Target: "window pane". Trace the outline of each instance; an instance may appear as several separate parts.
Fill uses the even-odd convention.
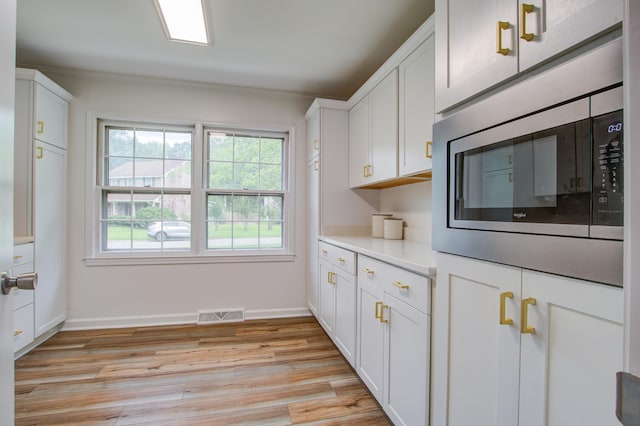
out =
[[[162,187],[164,182],[163,176],[164,160],[140,159],[135,159],[133,169],[133,180],[131,184],[126,186],[147,187]]]
[[[164,158],[164,131],[144,130],[137,130],[135,133],[135,157],[156,158]]]
[[[233,136],[230,137],[223,133],[212,132],[208,132],[209,146],[209,159],[219,161],[233,161]]]
[[[234,161],[238,162],[242,162],[259,163],[259,148],[260,150],[259,138],[246,136],[238,136],[236,135],[234,139]]]
[[[260,161],[261,163],[280,164],[282,163],[282,156],[283,140],[279,139],[261,138],[261,146]]]
[[[105,151],[108,156],[125,156],[132,157],[134,144],[133,143],[133,130],[127,129],[109,128],[107,131],[107,136],[105,146]]]
[[[248,190],[254,190],[259,188],[259,164],[235,163],[234,172],[234,188]]]
[[[233,163],[221,162],[214,162],[209,162],[209,188],[220,189],[231,189],[233,182]]]
[[[250,221],[243,221],[241,222],[234,222],[233,227],[233,247],[237,249],[241,249],[258,248],[258,235],[259,229],[258,222]]]
[[[283,248],[282,227],[282,222],[269,221],[267,222],[260,222],[260,238],[259,240],[260,248]]]
[[[283,198],[282,196],[260,196],[261,215],[260,215],[263,220],[270,221],[279,221],[283,220],[283,212],[282,208]]]
[[[260,167],[260,189],[265,190],[283,190],[283,180],[282,167],[279,165],[266,165],[262,164]]]
[[[190,161],[178,160],[164,160],[164,188],[187,188],[191,187],[191,170],[192,164]]]
[[[192,148],[192,132],[165,132],[165,148],[166,158],[171,159],[183,159],[190,160],[192,156],[191,152]]]

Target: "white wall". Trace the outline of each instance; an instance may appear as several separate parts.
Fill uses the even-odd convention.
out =
[[[65,328],[75,328],[154,323],[195,321],[195,313],[201,309],[244,307],[248,317],[258,317],[301,314],[306,313],[305,276],[306,217],[305,210],[306,123],[303,115],[313,99],[291,94],[120,76],[44,70],[46,74],[75,96],[70,108],[70,127],[68,199],[68,319]],[[121,118],[123,114],[131,114],[133,119],[202,121],[243,125],[282,125],[295,128],[296,137],[295,164],[295,251],[297,255],[294,262],[129,266],[86,266],[83,260],[85,253],[84,221],[92,218],[85,218],[85,194],[87,181],[96,180],[86,162],[86,152],[95,141],[87,136],[87,112],[112,112]]]
[[[417,241],[431,243],[432,207],[431,192],[432,194],[432,182],[429,181],[380,190],[380,213],[392,213],[396,217],[402,218],[405,222],[405,238]]]

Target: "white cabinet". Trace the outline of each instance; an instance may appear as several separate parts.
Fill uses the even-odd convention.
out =
[[[435,36],[431,35],[408,57],[399,65],[399,133],[398,150],[399,176],[406,176],[412,175],[432,170],[431,162],[432,126],[435,119],[434,90],[435,68],[434,64],[435,58]]]
[[[460,103],[508,79],[603,33],[619,24],[623,18],[622,0],[500,0],[484,3],[480,6],[469,0],[436,0],[436,30],[437,36],[436,55],[436,111],[440,112]]]
[[[34,341],[34,292],[29,290],[13,289],[9,296],[13,298],[14,314],[14,352],[17,352],[29,344]],[[25,273],[29,273],[34,271],[33,260],[33,243],[27,243],[14,246],[14,256],[12,268],[12,274],[15,276]]]
[[[66,303],[64,273],[65,262],[67,138],[68,105],[71,95],[36,70],[16,69],[16,107],[14,180],[16,185],[14,209],[15,224],[14,233],[18,236],[32,235],[34,239],[34,269],[38,274],[38,285],[35,291],[34,310],[34,335],[36,339],[56,326],[66,319]]]
[[[318,236],[326,234],[344,233],[347,229],[351,232],[367,232],[371,214],[377,212],[378,194],[371,192],[367,194],[357,194],[349,188],[348,145],[349,124],[348,117],[349,113],[344,102],[316,99],[307,114],[308,144],[307,183],[308,193],[307,205],[308,253],[307,276],[307,304],[312,313],[316,314],[319,294],[318,249]]]
[[[321,325],[351,365],[354,365],[356,353],[356,308],[355,253],[320,241],[319,246],[319,265],[320,273],[318,319]]]
[[[391,71],[380,83],[357,104],[352,108],[349,114],[349,183],[351,187],[359,187],[384,181],[398,176],[398,72],[397,68]]]
[[[430,296],[430,282],[427,278],[362,255],[358,255],[358,340],[356,370],[393,422],[399,425],[427,425],[429,417],[429,359],[430,327],[429,318]]]
[[[615,425],[615,372],[622,368],[622,327],[623,289],[455,256],[438,254],[438,278],[434,289],[432,395],[433,425],[458,425],[479,424],[506,425],[563,425],[572,424]]]

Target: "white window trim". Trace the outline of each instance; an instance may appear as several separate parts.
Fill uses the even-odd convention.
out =
[[[296,221],[295,210],[296,178],[295,155],[296,137],[295,126],[275,125],[270,126],[241,123],[221,123],[197,121],[173,121],[165,119],[155,119],[94,110],[87,113],[85,156],[85,250],[84,263],[88,266],[110,266],[174,264],[281,262],[290,262],[295,260],[295,227]],[[259,131],[288,133],[288,139],[286,156],[287,166],[285,170],[286,189],[283,210],[285,231],[283,249],[238,250],[206,250],[205,236],[201,232],[191,238],[191,250],[182,252],[105,252],[100,250],[100,228],[96,226],[99,221],[101,198],[97,180],[99,151],[98,146],[99,118],[108,121],[116,121],[154,124],[159,123],[194,127],[193,151],[199,155],[192,155],[192,161],[201,163],[199,167],[193,167],[192,180],[192,192],[199,195],[192,196],[191,221],[204,224],[204,206],[206,195],[205,178],[204,174],[206,158],[203,139],[205,127],[240,129],[255,129]]]

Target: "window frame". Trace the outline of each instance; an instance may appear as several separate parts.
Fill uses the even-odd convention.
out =
[[[87,140],[91,142],[86,151],[86,198],[89,202],[85,203],[85,255],[84,259],[86,266],[134,265],[255,262],[272,262],[293,261],[295,257],[294,235],[295,223],[295,126],[231,125],[212,122],[194,121],[177,122],[164,119],[160,120],[141,119],[131,115],[124,116],[110,112],[88,111]],[[191,192],[191,226],[192,232],[190,249],[177,251],[103,251],[101,245],[101,231],[100,227],[103,187],[100,180],[104,162],[103,139],[105,125],[122,125],[122,123],[143,128],[145,125],[169,128],[175,127],[183,129],[190,126],[193,130]],[[230,250],[206,248],[207,204],[208,191],[206,129],[220,130],[231,130],[246,134],[285,134],[283,154],[283,248],[275,248]]]

